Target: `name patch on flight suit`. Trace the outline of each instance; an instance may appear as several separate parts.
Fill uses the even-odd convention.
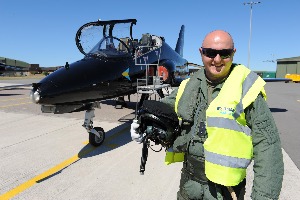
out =
[[[236,110],[232,108],[222,107],[217,107],[217,110],[221,113],[219,114],[233,115],[233,114],[235,111]]]

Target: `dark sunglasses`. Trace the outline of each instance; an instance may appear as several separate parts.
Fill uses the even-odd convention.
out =
[[[224,59],[229,58],[232,54],[234,50],[235,49],[224,49],[218,50],[210,48],[202,48],[202,52],[205,56],[210,58],[214,58],[219,54],[222,59]]]

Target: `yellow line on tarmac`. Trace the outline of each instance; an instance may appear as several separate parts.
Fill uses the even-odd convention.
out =
[[[4,106],[0,106],[0,108],[5,108],[9,107],[22,105],[26,104],[30,104],[33,102],[24,102],[26,103],[13,104]]]
[[[82,157],[95,150],[97,147],[90,146],[89,148],[82,152],[80,152],[80,155],[78,154],[66,160],[55,166],[44,172],[43,173],[36,176],[24,183],[16,187],[0,196],[0,200],[7,200],[12,198],[18,194],[29,188],[37,183],[42,180],[52,175],[70,165],[78,160]],[[111,141],[113,139],[127,132],[128,127],[125,127],[105,140],[105,142]]]

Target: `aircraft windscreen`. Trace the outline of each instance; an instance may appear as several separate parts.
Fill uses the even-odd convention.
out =
[[[130,51],[127,45],[122,41],[117,38],[109,36],[108,36],[104,38],[99,42],[98,42],[88,54],[96,54],[100,56],[110,57],[119,56],[128,56],[130,55]]]
[[[113,26],[112,32],[112,36],[117,38],[121,38],[130,37],[130,23],[118,23]],[[106,36],[110,35],[109,33],[109,29],[111,28],[106,28],[106,33],[105,31]]]

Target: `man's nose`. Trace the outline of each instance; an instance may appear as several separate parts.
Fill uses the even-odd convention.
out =
[[[219,63],[223,60],[222,59],[220,55],[218,53],[214,59],[214,62]]]

